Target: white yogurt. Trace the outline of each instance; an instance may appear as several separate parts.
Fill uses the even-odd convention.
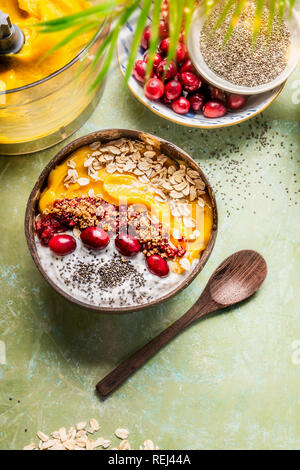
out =
[[[115,247],[113,239],[107,248],[99,252],[86,248],[80,239],[76,239],[78,248],[70,255],[63,257],[55,256],[48,247],[43,247],[36,236],[36,244],[42,267],[54,283],[61,289],[78,300],[92,306],[105,307],[124,307],[144,305],[152,301],[158,300],[172,291],[184,282],[191,272],[177,274],[172,272],[165,278],[160,278],[149,272],[146,265],[145,256],[141,253],[131,259],[126,258],[125,264]],[[192,269],[199,263],[195,260]],[[110,274],[111,278],[107,278],[107,270]],[[72,232],[66,232],[72,236]]]

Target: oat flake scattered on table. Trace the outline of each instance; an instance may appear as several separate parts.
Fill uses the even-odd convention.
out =
[[[100,447],[103,449],[108,449],[111,445],[111,441],[102,437],[98,437],[94,440],[88,435],[98,432],[100,428],[98,421],[94,418],[89,419],[89,425],[86,421],[79,422],[67,432],[65,427],[60,428],[58,431],[53,431],[50,436],[49,436],[41,431],[36,432],[39,439],[37,447],[34,442],[33,442],[23,448],[23,450],[33,451],[34,450],[94,450]],[[127,429],[121,428],[117,428],[114,433],[117,438],[122,439],[118,448],[114,448],[110,450],[131,450],[131,446],[128,440],[128,437],[130,433]],[[159,447],[154,445],[154,443],[150,440],[144,440],[144,446],[140,446],[140,450],[159,450]]]

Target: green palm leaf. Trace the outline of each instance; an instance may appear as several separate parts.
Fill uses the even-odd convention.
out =
[[[93,85],[92,89],[98,86],[107,73],[114,57],[114,53],[120,30],[135,11],[139,8],[140,12],[129,57],[125,80],[126,84],[131,76],[142,35],[150,13],[152,18],[150,47],[148,59],[147,72],[148,77],[152,69],[154,57],[159,41],[159,33],[160,13],[163,0],[103,0],[100,4],[75,14],[44,22],[37,25],[43,33],[53,33],[69,29],[74,29],[65,38],[49,51],[48,55],[69,43],[77,36],[96,27],[100,27],[109,18],[112,22],[112,29],[99,48],[95,56],[93,67],[105,56],[99,74]],[[175,56],[178,40],[183,25],[186,38],[187,37],[194,12],[201,6],[207,16],[214,6],[222,1],[224,5],[215,29],[219,28],[227,17],[233,11],[232,19],[226,35],[223,42],[228,41],[236,24],[249,0],[169,0],[169,20],[170,42],[168,57],[168,65]],[[254,0],[256,4],[256,17],[254,25],[253,40],[254,45],[260,30],[262,14],[266,3],[269,7],[268,31],[272,30],[275,16],[282,18],[288,5],[290,9],[294,7],[296,0]]]

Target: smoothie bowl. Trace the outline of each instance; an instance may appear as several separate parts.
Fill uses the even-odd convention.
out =
[[[103,130],[78,139],[63,149],[46,167],[39,178],[29,198],[25,221],[25,232],[31,254],[39,270],[51,286],[64,297],[82,307],[101,312],[131,312],[165,301],[189,285],[203,268],[211,253],[216,239],[218,219],[215,196],[207,179],[194,160],[179,148],[166,141],[148,134],[131,130]]]

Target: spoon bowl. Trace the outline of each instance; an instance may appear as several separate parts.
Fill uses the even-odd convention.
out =
[[[267,264],[263,257],[257,252],[250,250],[242,250],[228,257],[215,271],[208,284],[210,294],[212,299],[219,304],[225,307],[245,300],[255,293],[259,288],[265,279],[267,274]]]

